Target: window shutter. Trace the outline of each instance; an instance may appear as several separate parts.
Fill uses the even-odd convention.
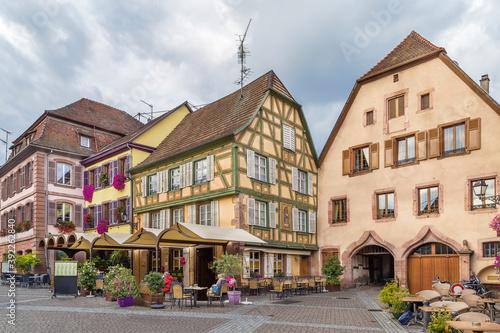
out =
[[[435,129],[428,130],[429,149],[428,154],[429,158],[433,158],[438,157],[440,153],[439,144],[439,132],[437,128]]]
[[[17,172],[16,170],[13,174],[13,180],[12,189],[12,193],[15,193],[17,190]]]
[[[33,182],[33,162],[30,162],[29,165],[29,184],[31,185]]]
[[[389,117],[389,119],[393,119],[396,118],[396,99],[392,99],[388,101]]]
[[[102,220],[102,205],[98,205],[95,207],[96,211],[96,215],[97,217],[95,223],[96,227],[98,224],[99,220]]]
[[[114,180],[114,176],[118,173],[118,160],[113,160],[110,162],[109,169],[109,183],[112,184]]]
[[[344,150],[342,153],[342,175],[349,175],[350,173],[350,150]]]
[[[125,169],[124,171],[126,174],[130,168],[130,163],[131,157],[132,156],[128,155],[126,157]]]
[[[294,128],[287,125],[283,125],[283,142],[284,148],[294,151],[295,151],[295,133]]]
[[[474,119],[470,119],[468,123],[468,150],[475,150],[480,149],[481,144],[480,129],[480,118],[476,118]]]
[[[146,197],[147,196],[146,192],[147,184],[147,177],[145,176],[142,177],[141,189],[142,193],[142,197]]]
[[[313,173],[308,172],[307,176],[308,182],[308,194],[309,196],[313,196],[314,195],[313,188]]]
[[[194,185],[193,184],[193,162],[189,162],[187,163],[186,164],[185,170],[186,174],[185,179],[186,183],[185,185],[186,187]]]
[[[417,159],[420,160],[425,160],[427,157],[427,133],[428,132],[424,131],[422,132],[418,132],[416,136],[417,144]]]
[[[255,178],[255,153],[253,150],[249,149],[247,149],[247,177],[251,178]]]
[[[299,211],[297,208],[293,208],[292,211],[293,229],[293,231],[299,231],[300,227],[299,226],[299,219],[298,215]]]
[[[169,190],[169,179],[168,170],[164,170],[163,173],[163,192],[168,192]]]
[[[189,206],[188,207],[188,223],[196,224],[196,205],[191,205]]]
[[[144,213],[143,214],[143,228],[150,228],[150,217],[148,212]]]
[[[161,172],[157,172],[156,183],[157,181],[157,193],[162,193],[163,191],[163,175],[164,175],[163,171],[159,171]]]
[[[384,166],[387,167],[391,167],[393,164],[394,159],[393,150],[393,140],[391,139],[384,141],[384,153],[385,157],[384,159],[385,161]]]
[[[292,190],[294,191],[298,191],[298,168],[294,167],[292,167]]]
[[[84,179],[84,186],[90,185],[89,184],[89,173],[88,171],[84,171],[83,175]]]
[[[212,217],[211,215],[212,221],[212,225],[218,227],[219,225],[219,201],[216,200],[211,202],[211,211]]]
[[[277,162],[276,159],[272,158],[269,158],[269,182],[274,185],[276,184],[277,177],[276,170],[276,166]]]
[[[255,199],[251,198],[247,198],[247,225],[255,225]]]
[[[55,223],[56,225],[56,203],[52,201],[49,201],[48,204],[48,224],[54,225]]]
[[[82,205],[75,205],[75,222],[74,222],[76,227],[82,227],[83,225],[82,207]]]
[[[160,219],[159,224],[159,229],[165,229],[166,219],[166,210],[161,210],[159,215]]]
[[[171,226],[171,212],[170,208],[169,208],[165,210],[165,223],[164,228],[167,229],[165,228],[170,228]]]
[[[89,213],[89,208],[83,208],[83,215],[82,219],[85,217],[85,215]],[[82,224],[84,229],[88,229],[90,227],[85,223],[83,221],[83,219],[82,222]]]
[[[314,234],[316,233],[316,212],[312,211],[309,211],[309,233]]]
[[[21,170],[20,175],[20,188],[24,188],[26,183],[25,181],[26,179],[26,175],[25,177],[26,171],[26,167],[24,166],[22,166],[20,170]]]
[[[49,161],[48,164],[48,182],[51,183],[56,183],[56,165],[55,161]]]
[[[272,228],[276,228],[276,204],[274,203],[269,203],[269,221],[270,219],[269,227]]]
[[[80,166],[75,166],[74,168],[75,172],[74,185],[76,188],[82,188],[82,167]]]
[[[215,167],[214,162],[214,155],[211,155],[207,156],[207,181],[211,181],[214,180]]]
[[[286,276],[292,276],[292,255],[290,254],[286,254]]]
[[[127,217],[127,221],[131,221],[132,217],[131,206],[131,199],[129,196],[126,200],[126,205],[125,210]]]
[[[180,188],[182,188],[186,187],[185,182],[186,184],[185,173],[185,168],[186,168],[185,164],[181,164],[179,167],[179,174],[180,184]]]
[[[397,101],[398,103],[398,117],[403,116],[405,113],[405,106],[404,104],[405,98],[404,94],[403,96],[398,97]]]
[[[379,168],[379,144],[378,142],[370,145],[370,155],[371,153],[370,162],[370,169],[374,170]]]

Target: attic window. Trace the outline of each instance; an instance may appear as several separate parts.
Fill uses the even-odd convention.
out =
[[[90,148],[90,138],[82,135],[80,137],[80,144],[81,146],[86,148]]]
[[[399,77],[398,74],[394,74],[393,77],[393,82],[398,82],[399,81]]]

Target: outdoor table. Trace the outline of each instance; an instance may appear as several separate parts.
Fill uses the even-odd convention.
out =
[[[478,299],[477,303],[484,303],[488,306],[490,319],[493,323],[494,320],[494,306],[496,303],[500,303],[500,299],[496,298],[485,298],[483,299]]]
[[[194,302],[194,307],[200,307],[197,305],[198,291],[202,290],[206,290],[207,288],[208,287],[190,286],[189,287],[185,287],[184,290],[190,290],[193,294]]]
[[[407,303],[413,303],[413,319],[415,323],[422,324],[422,325],[425,324],[417,320],[418,313],[417,310],[417,303],[421,303],[425,300],[427,300],[427,297],[417,296],[407,296],[400,298],[401,301]]]
[[[451,327],[457,330],[461,331],[470,330],[474,332],[485,332],[500,331],[500,324],[492,322],[482,322],[481,321],[480,326],[474,326],[472,325],[472,321],[446,321],[447,327]]]

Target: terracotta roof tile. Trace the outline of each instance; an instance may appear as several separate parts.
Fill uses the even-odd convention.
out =
[[[442,51],[446,52],[444,48],[435,46],[413,30],[405,39],[384,58],[365,74],[357,80],[358,82],[387,70],[401,65],[427,55]]]
[[[271,71],[243,87],[242,93],[238,90],[229,95],[209,104],[198,110],[186,116],[172,132],[163,141],[153,153],[136,167],[139,168],[158,162],[201,146],[235,134],[240,128],[249,123],[262,100],[267,90],[271,88],[283,94],[292,100],[293,98],[273,71]]]
[[[123,111],[107,105],[84,98],[83,98],[78,101],[58,109],[54,110],[47,110],[48,114],[61,117],[73,121],[79,122],[84,124],[101,128],[104,130],[122,134],[125,135],[135,130],[143,125],[141,122],[134,118],[129,114]]]

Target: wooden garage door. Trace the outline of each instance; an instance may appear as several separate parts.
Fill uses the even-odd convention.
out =
[[[421,290],[430,289],[437,274],[441,281],[449,281],[453,283],[459,282],[459,257],[455,252],[445,245],[437,243],[423,245],[426,247],[423,251],[418,251],[422,248],[417,249],[408,259],[408,285],[409,291],[413,294]]]

